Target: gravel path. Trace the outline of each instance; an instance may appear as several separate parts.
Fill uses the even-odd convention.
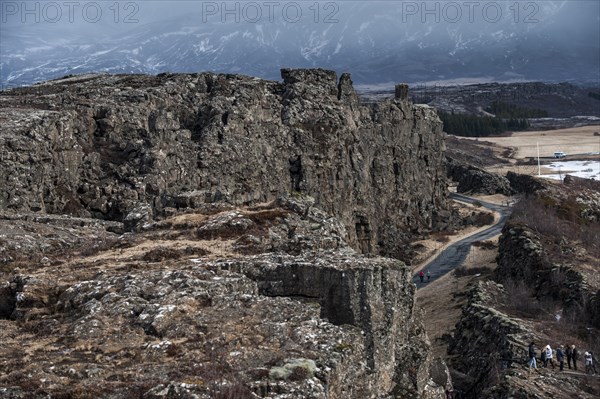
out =
[[[460,266],[466,258],[473,243],[491,238],[501,233],[501,231],[510,213],[510,208],[466,196],[461,194],[451,193],[449,198],[470,203],[479,203],[486,208],[499,213],[501,217],[495,224],[484,230],[473,234],[458,241],[452,244],[445,249],[436,257],[420,269],[426,274],[428,269],[431,275],[430,283],[443,276],[454,269]],[[423,284],[421,283],[417,272],[412,281],[420,288],[427,286],[427,277],[425,276]]]

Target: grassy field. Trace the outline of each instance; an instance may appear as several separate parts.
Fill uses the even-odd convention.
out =
[[[447,142],[448,148],[476,153],[483,164],[477,165],[491,172],[504,175],[509,171],[521,174],[538,175],[538,168],[536,159],[539,144],[541,164],[541,175],[554,175],[557,180],[557,171],[544,166],[550,162],[555,161],[552,154],[557,151],[564,151],[568,156],[560,161],[591,161],[589,167],[596,171],[600,170],[600,133],[594,134],[600,131],[600,125],[573,128],[541,131],[517,132],[509,136],[503,136],[479,138],[456,138],[450,135]],[[562,174],[573,172],[562,168]],[[468,158],[466,162],[472,162]]]
[[[585,154],[595,152],[600,152],[600,136],[594,136],[594,132],[600,132],[600,126],[586,126],[573,128],[542,131],[520,132],[514,133],[508,137],[486,137],[482,139],[500,146],[514,149],[513,158],[520,159],[531,157],[537,157],[537,146],[539,143],[540,157],[552,157],[555,151],[562,151],[571,156],[577,154]],[[477,140],[474,138],[468,138],[472,140]]]

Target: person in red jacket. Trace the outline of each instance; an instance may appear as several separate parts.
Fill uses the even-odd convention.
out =
[[[420,271],[419,274],[420,282],[423,283],[424,279],[424,275],[423,271]]]

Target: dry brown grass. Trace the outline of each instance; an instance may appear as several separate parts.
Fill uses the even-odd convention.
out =
[[[279,218],[284,218],[289,215],[289,211],[279,208],[273,209],[267,209],[250,212],[243,212],[242,214],[254,222],[260,225],[266,225],[268,226],[272,224]]]
[[[515,152],[514,157],[518,158],[537,157],[537,145],[539,144],[540,152],[540,156],[545,157],[551,157],[555,151],[563,151],[569,154],[596,152],[600,151],[600,144],[597,138],[593,136],[593,133],[598,130],[598,126],[585,126],[573,128],[542,131],[536,131],[515,133],[509,137],[486,137],[485,140],[500,146],[514,148]]]
[[[582,209],[572,195],[562,201],[548,196],[536,197],[531,196],[523,199],[515,205],[511,221],[526,226],[543,236],[550,238],[554,243],[569,242],[576,242],[584,248],[590,255],[600,259],[600,224],[593,222],[589,222],[582,219],[581,214]],[[544,247],[553,256],[564,259],[565,255],[560,249],[560,245],[554,245]]]
[[[496,249],[488,249],[472,247],[469,255],[461,268],[467,271],[464,275],[458,276],[454,273],[450,273],[417,291],[417,304],[422,309],[424,317],[423,322],[432,346],[434,356],[448,359],[447,353],[449,338],[453,333],[455,326],[462,314],[462,308],[467,302],[466,292],[470,283],[486,277],[476,277],[474,272],[483,267],[491,272],[495,266]]]

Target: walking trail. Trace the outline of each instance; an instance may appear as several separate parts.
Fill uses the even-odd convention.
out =
[[[421,268],[425,274],[427,270],[431,273],[430,283],[443,276],[461,265],[467,257],[473,243],[491,238],[501,233],[503,227],[511,211],[510,207],[495,204],[452,192],[449,197],[456,200],[473,204],[477,203],[488,209],[498,213],[500,217],[495,223],[486,229],[478,231],[449,245],[438,255]],[[422,288],[428,285],[426,276],[422,284],[417,272],[413,279],[418,288]]]

